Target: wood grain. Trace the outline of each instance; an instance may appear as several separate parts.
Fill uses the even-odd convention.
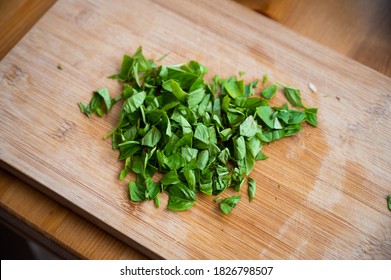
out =
[[[0,204],[1,208],[6,214],[0,216],[6,216],[8,224],[14,228],[23,230],[22,234],[33,239],[42,244],[55,253],[64,258],[95,259],[145,259],[146,257],[87,221],[53,200],[49,199],[34,188],[29,187],[22,181],[14,178],[4,170],[0,170]],[[19,219],[19,221],[14,221],[8,218]]]
[[[236,5],[226,4],[227,10],[221,12],[214,18],[210,16],[218,4],[202,3],[197,7],[178,5],[173,10],[169,3],[152,3],[155,20],[170,18],[164,28],[153,30],[146,25],[130,32],[124,27],[120,16],[111,23],[129,37],[119,37],[119,46],[112,46],[95,38],[107,21],[103,15],[115,7],[98,10],[94,4],[88,9],[82,4],[71,2],[71,7],[60,6],[60,2],[1,63],[1,81],[8,93],[1,96],[2,105],[13,104],[14,109],[1,111],[2,117],[1,159],[7,166],[33,178],[39,183],[37,187],[76,210],[130,244],[133,239],[151,256],[174,258],[388,258],[389,222],[383,194],[389,192],[389,149],[387,130],[390,99],[385,90],[390,83],[389,79],[306,40]],[[309,79],[321,90],[319,95],[311,95],[307,88],[305,100],[323,109],[322,119],[333,119],[316,130],[309,128],[302,135],[267,147],[270,158],[267,162],[258,164],[254,176],[258,182],[264,182],[260,189],[263,199],[250,204],[242,203],[230,217],[221,217],[208,197],[193,211],[178,214],[155,209],[149,204],[133,205],[127,201],[125,189],[119,189],[115,175],[121,167],[110,161],[116,154],[95,137],[105,132],[115,119],[94,120],[94,127],[77,113],[64,119],[65,112],[73,109],[75,102],[67,101],[59,112],[52,108],[65,93],[60,92],[64,82],[68,86],[67,98],[79,101],[95,85],[107,83],[105,76],[116,69],[112,62],[121,60],[113,54],[127,51],[128,46],[138,47],[128,41],[138,39],[150,54],[161,54],[171,50],[170,60],[179,61],[195,57],[208,62],[214,72],[232,74],[239,68],[246,70],[250,78],[268,71],[270,76],[295,84],[305,89]],[[109,174],[102,174],[99,182],[90,182],[95,172],[87,170],[80,179],[80,170],[97,167],[103,162],[109,169]],[[57,83],[47,83],[43,88],[36,87],[43,79],[32,66],[38,66]],[[32,134],[27,144],[22,141],[11,127],[22,127]],[[83,141],[89,143],[76,150],[82,154],[68,163],[61,160]],[[99,59],[90,55],[86,42],[93,43],[95,49],[100,51]],[[40,59],[29,65],[24,53],[37,54]],[[193,31],[200,44],[195,45],[184,38]],[[68,27],[67,32],[55,29],[54,18]],[[25,89],[32,89],[38,100],[27,99]],[[113,221],[111,213],[128,218],[122,220],[123,224]],[[373,100],[367,102],[363,89],[371,89]],[[151,41],[141,36],[142,30],[157,37]],[[114,35],[110,29],[101,37],[109,41]],[[176,244],[176,252],[166,252],[167,246]],[[82,151],[97,154],[99,158],[91,159]],[[184,37],[164,33],[174,29]],[[42,90],[58,93],[59,97],[46,95]],[[137,3],[139,10],[147,10],[147,4]],[[86,86],[81,86],[72,80],[77,76]],[[61,73],[54,67],[60,62],[64,64]],[[49,45],[42,43],[42,38],[54,39]],[[240,11],[227,22],[227,15],[235,11]],[[78,52],[68,53],[69,45],[77,48]],[[209,251],[199,245],[223,249]],[[89,68],[88,76],[80,73],[80,69]],[[259,220],[252,221],[254,211],[259,214]],[[267,26],[267,31],[258,31],[257,26]],[[18,141],[3,138],[4,128],[8,136]],[[350,118],[358,115],[360,119],[350,122]],[[347,69],[354,71],[354,76],[347,75]],[[261,42],[259,38],[267,37],[270,41]],[[375,146],[370,156],[365,152]],[[131,13],[114,9],[118,14]],[[102,209],[96,209],[96,204],[102,204]],[[287,150],[293,145],[300,149]],[[361,162],[362,158],[366,160],[365,168]],[[97,194],[96,187],[104,192]],[[46,145],[48,150],[38,149]],[[151,232],[145,232],[145,224]],[[169,235],[179,231],[181,235]],[[207,217],[211,224],[204,223]],[[135,228],[126,228],[131,223]],[[162,221],[156,221],[157,214]],[[70,11],[78,11],[77,16]],[[280,38],[272,34],[282,34]],[[361,135],[369,131],[371,135]]]
[[[23,235],[38,242],[63,258],[98,259],[145,259],[146,257],[68,209],[43,194],[4,170],[0,170],[0,195],[1,217],[5,218],[4,222]],[[16,0],[14,1],[0,1],[0,59],[2,59],[48,9],[56,0],[28,0]]]

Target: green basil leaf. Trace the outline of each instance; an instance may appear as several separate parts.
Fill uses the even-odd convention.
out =
[[[168,209],[176,211],[181,211],[190,209],[196,202],[196,197],[194,192],[185,185],[183,184],[177,184],[175,185],[171,185],[168,189],[169,194]]]
[[[220,193],[229,187],[231,184],[232,177],[230,173],[230,169],[226,166],[224,166],[218,165],[216,168],[216,173],[217,175],[214,181],[214,189],[213,193],[215,194],[219,194]]]
[[[203,116],[205,113],[209,111],[210,113],[212,110],[212,103],[210,99],[210,94],[204,94],[201,103],[198,105],[197,112],[199,116]]]
[[[233,127],[237,127],[235,126],[239,125],[244,121],[245,117],[244,113],[242,111],[244,110],[233,109],[229,109],[229,110],[227,113],[227,118],[229,122],[229,124]]]
[[[240,169],[235,167],[232,174],[232,184],[235,191],[239,191],[241,188],[244,182],[245,176],[244,178],[244,174],[240,171]]]
[[[170,137],[172,134],[171,124],[170,120],[165,112],[163,112],[162,116],[161,123],[163,127],[163,131],[164,131],[166,135]]]
[[[160,183],[155,182],[151,179],[153,178],[147,178],[145,182],[146,187],[145,198],[151,200],[156,198],[159,192],[160,188]]]
[[[134,154],[138,153],[141,149],[141,146],[139,142],[135,141],[127,141],[118,145],[120,151],[120,155],[119,159],[122,160],[123,160]]]
[[[191,133],[184,134],[175,144],[176,149],[177,148],[182,148],[180,147],[186,146],[190,147],[192,146],[193,136],[193,132],[189,132]]]
[[[198,169],[202,170],[205,169],[208,163],[209,159],[209,154],[208,150],[203,150],[198,153],[197,164]]]
[[[172,91],[172,92],[177,98],[179,100],[183,102],[186,100],[188,94],[185,92],[175,80],[171,80],[170,83]]]
[[[161,180],[162,181],[160,181],[162,185],[168,185],[177,184],[181,182],[179,178],[178,177],[177,171],[174,169],[165,174]]]
[[[146,199],[145,196],[145,187],[141,184],[140,183],[131,181],[130,183],[129,181],[129,186],[130,200],[135,201],[143,201]]]
[[[203,193],[207,194],[208,195],[212,195],[213,193],[213,184],[211,180],[210,182],[202,183],[200,183],[199,188],[199,190]]]
[[[244,158],[246,154],[246,148],[245,141],[243,137],[244,136],[241,136],[233,140],[234,146],[234,155],[237,160],[240,160]]]
[[[106,106],[107,112],[110,111],[110,110],[112,106],[112,101],[109,92],[107,88],[101,88],[96,91],[96,93],[100,95],[104,101],[104,102]]]
[[[257,123],[253,116],[251,114],[250,116],[246,118],[244,122],[240,125],[240,135],[248,137],[252,137],[256,134],[257,128]]]
[[[127,169],[122,169],[119,176],[120,180],[123,180],[129,172],[129,170]]]
[[[104,113],[110,111],[111,108],[115,101],[114,99],[111,99],[110,95],[107,89],[105,88],[101,88],[93,93],[93,97],[91,99],[89,104],[87,105],[81,102],[78,103],[81,112],[85,114],[88,117],[90,117],[92,113],[96,113],[99,117],[102,117]]]
[[[221,151],[218,157],[220,161],[224,164],[227,164],[228,160],[230,156],[230,152],[228,148],[225,148],[225,149]]]
[[[268,82],[269,76],[268,78],[268,74],[264,74],[263,77],[262,81],[262,85],[264,85]]]
[[[224,96],[221,106],[221,107],[224,112],[228,112],[229,108],[229,106],[231,99],[227,94],[226,96]]]
[[[306,118],[306,116],[305,112],[303,112],[295,110],[290,110],[289,113],[290,114],[288,123],[291,124],[299,124],[303,122]]]
[[[164,158],[164,163],[170,170],[175,169],[179,169],[185,166],[186,165],[186,161],[184,157],[183,157],[181,153],[175,153],[167,157]]]
[[[249,175],[254,167],[255,163],[255,157],[254,157],[249,149],[246,149],[246,152],[245,157],[237,162],[239,168],[241,172],[245,174],[247,176]]]
[[[130,74],[132,70],[133,61],[134,61],[133,57],[127,56],[129,55],[124,55],[123,57],[122,64],[120,70],[120,72],[117,77],[118,78],[122,80],[129,80],[130,78]],[[113,76],[110,77],[114,77],[114,74]]]
[[[256,161],[261,160],[265,160],[269,157],[267,156],[260,151],[259,151],[255,158]]]
[[[145,99],[146,95],[147,94],[143,91],[139,92],[134,92],[134,94],[132,96],[125,100],[123,107],[123,111],[124,110],[128,113],[132,113],[136,111],[143,103]]]
[[[154,203],[156,208],[159,208],[160,206],[160,201],[159,196],[156,196],[154,199]]]
[[[278,111],[277,116],[277,117],[285,123],[287,124],[289,121],[290,116],[290,112],[287,110],[280,110],[282,111]]]
[[[193,148],[187,147],[182,147],[181,151],[182,155],[186,161],[188,163],[195,158],[197,158],[198,152],[198,150]]]
[[[317,118],[317,108],[308,108],[304,110],[306,117],[306,122],[310,124],[315,127],[319,126],[318,125]]]
[[[246,148],[253,157],[256,157],[258,154],[262,146],[261,140],[257,137],[255,136],[250,139],[251,140],[246,141]]]
[[[289,136],[296,134],[302,130],[302,125],[300,124],[292,124],[294,125],[289,125],[284,128],[284,133],[286,137]]]
[[[199,105],[205,96],[205,90],[202,88],[200,88],[193,91],[188,94],[188,100],[187,98],[188,105],[190,109],[194,108]]]
[[[242,97],[244,94],[244,84],[243,80],[238,81],[233,79],[229,79],[225,84],[224,83],[225,89],[228,93],[233,99],[240,97]]]
[[[248,189],[249,201],[252,201],[255,195],[256,189],[256,181],[253,179],[249,177],[248,176],[247,182],[248,180]]]
[[[306,107],[302,104],[300,90],[296,88],[286,86],[284,89],[285,89],[285,94],[289,102],[294,106],[302,108],[304,108]]]
[[[255,89],[258,83],[258,80],[256,80],[246,85],[244,91],[244,95],[245,97],[249,97],[250,95],[254,95],[254,87]]]
[[[161,136],[161,132],[154,126],[153,126],[142,139],[141,142],[142,145],[145,146],[151,147],[155,147],[160,140],[162,135]]]
[[[261,106],[257,108],[257,114],[266,125],[271,128],[274,128],[273,113],[274,115],[273,109],[268,106]]]
[[[194,137],[194,138],[198,140],[204,144],[208,146],[210,142],[209,130],[208,129],[206,126],[200,123],[201,124],[198,124],[195,130]]]
[[[273,97],[277,90],[277,86],[273,84],[274,85],[271,85],[262,90],[261,93],[262,96],[267,99],[271,99]]]
[[[223,213],[227,215],[228,215],[239,202],[241,198],[241,196],[239,195],[235,196],[232,196],[228,198],[226,198],[220,202],[220,208]]]
[[[234,134],[232,129],[231,128],[227,128],[225,129],[220,132],[221,140],[224,142],[229,140]]]
[[[194,170],[185,170],[183,174],[184,174],[186,180],[189,188],[194,191],[195,189],[196,183],[196,179]]]

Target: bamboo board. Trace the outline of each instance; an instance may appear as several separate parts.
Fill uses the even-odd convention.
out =
[[[390,92],[391,79],[320,46],[241,6],[229,1],[70,1],[59,0],[0,63],[0,154],[2,167],[7,168],[48,195],[79,213],[118,238],[151,257],[174,259],[348,259],[391,258],[391,214],[386,205],[386,196],[391,193]],[[195,59],[208,66],[211,78],[215,72],[225,77],[245,70],[248,82],[268,74],[271,82],[278,81],[301,88],[304,103],[319,108],[319,128],[306,127],[299,135],[270,144],[263,149],[270,159],[257,163],[251,176],[257,181],[257,196],[251,203],[246,201],[246,188],[241,189],[242,201],[228,217],[219,212],[213,197],[199,195],[196,206],[185,212],[172,212],[165,209],[166,195],[162,195],[162,208],[156,209],[152,203],[133,204],[129,201],[126,183],[118,181],[118,174],[122,167],[117,152],[111,149],[110,141],[101,138],[116,122],[118,111],[113,111],[108,117],[88,119],[78,111],[77,102],[89,100],[92,91],[106,85],[112,93],[119,91],[119,85],[105,77],[117,72],[124,53],[131,53],[141,44],[147,56],[157,58],[169,52],[163,63],[172,64]],[[308,82],[315,84],[318,90],[315,94],[308,89]],[[283,97],[278,97],[278,102],[284,102]]]

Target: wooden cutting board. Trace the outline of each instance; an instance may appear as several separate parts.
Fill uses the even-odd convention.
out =
[[[88,219],[123,241],[153,258],[190,259],[389,259],[391,255],[391,214],[386,205],[386,196],[391,193],[391,79],[300,36],[236,3],[228,1],[176,1],[172,0],[120,1],[71,1],[59,0],[0,63],[0,164],[37,188]],[[157,210],[151,202],[133,203],[129,201],[126,182],[118,180],[118,173],[122,168],[117,151],[112,150],[110,141],[101,138],[116,122],[118,107],[108,116],[87,118],[79,112],[77,101],[88,102],[92,91],[104,86],[116,95],[121,86],[105,77],[117,72],[124,53],[132,54],[141,45],[146,55],[156,59],[167,53],[164,64],[173,64],[195,59],[209,67],[209,79],[216,73],[226,77],[245,70],[248,82],[267,73],[271,82],[280,82],[301,88],[305,105],[319,108],[319,128],[307,127],[298,135],[272,143],[263,149],[270,159],[258,162],[251,176],[257,181],[257,196],[251,203],[247,201],[246,187],[241,190],[242,202],[228,215],[222,215],[212,197],[199,195],[196,206],[186,212],[173,212],[166,209],[167,195],[162,195],[161,207]],[[307,87],[310,81],[319,89],[314,93]],[[280,104],[284,99],[281,93],[276,99]],[[235,194],[229,190],[224,196]]]

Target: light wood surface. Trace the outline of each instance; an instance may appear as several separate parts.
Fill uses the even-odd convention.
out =
[[[313,221],[314,217],[311,215],[310,215],[305,211],[303,212],[299,212],[299,214],[298,215],[295,211],[296,216],[292,217],[292,218],[287,220],[287,221],[291,221],[286,226],[284,230],[286,235],[285,238],[292,238],[292,235],[298,234],[296,233],[295,232],[292,228],[292,225],[296,227],[298,226],[298,222],[297,220],[299,220],[299,222],[306,224],[306,226],[310,226]],[[382,247],[382,239],[384,242],[384,238],[390,237],[386,235],[381,237],[376,237],[374,243],[379,242],[376,246],[372,244],[372,245],[365,245],[363,248],[366,246],[369,252],[366,253],[361,255],[357,255],[357,251],[355,254],[356,254],[355,256],[359,258],[360,256],[364,258],[373,257],[378,258],[387,257],[387,254],[381,251],[387,249],[387,247],[384,249],[380,249],[378,248]],[[336,253],[335,254],[335,255],[329,253],[329,255],[326,254],[322,255],[319,254],[319,251],[315,252],[317,253],[315,254],[310,250],[310,252],[306,252],[301,255],[300,255],[296,252],[295,254],[297,255],[292,254],[293,250],[290,255],[289,254],[285,255],[285,258],[286,257],[290,256],[297,257],[305,258],[315,256],[320,257],[318,256],[322,257],[322,256],[326,258],[329,257],[339,257],[337,256],[343,257],[347,257]],[[350,170],[354,170],[350,173],[354,174],[351,176],[347,176],[348,178],[347,180],[354,178],[352,176],[357,173],[359,173],[362,171],[358,170],[362,167],[360,166],[358,166],[354,163],[349,162],[346,164],[346,168]],[[349,224],[349,221],[346,220],[349,220],[345,217],[344,219],[339,216],[335,217],[337,218],[332,217],[328,217],[330,219],[326,219],[327,217],[328,215],[324,214],[326,215],[326,218],[322,217],[324,218],[326,222],[331,222],[329,221],[336,222],[334,221],[341,222],[342,222],[342,224],[346,223]],[[269,224],[273,222],[274,223],[273,228],[265,231],[266,233],[271,235],[272,237],[273,235],[271,234],[275,234],[278,233],[277,230],[276,222],[271,221],[272,219],[271,217],[269,223]],[[346,229],[345,227],[341,227],[341,231],[343,231],[343,232],[343,234],[352,233],[348,230],[350,230],[354,233],[355,233],[354,229],[349,229],[351,228]],[[322,227],[319,227],[321,228],[317,228],[321,231],[317,233],[320,234],[322,234],[321,233],[325,235],[323,238],[330,238],[330,235],[329,235],[322,233]],[[351,194],[350,194],[348,190],[348,201],[355,201],[355,197],[353,195],[353,198],[349,198]],[[278,245],[280,245],[280,246],[282,245],[277,243],[282,243],[285,241],[280,240],[280,242],[278,242],[271,247],[277,246],[277,249],[274,249],[278,251]],[[273,182],[273,178],[267,178],[270,179],[269,185],[273,186],[275,182]],[[338,241],[340,237],[341,239],[346,241],[343,237],[337,236],[334,238]],[[287,252],[281,252],[284,250],[281,250],[279,253],[283,255],[279,255],[279,257],[284,257],[283,253],[284,254],[285,253]],[[273,203],[269,202],[266,200],[267,201],[263,201],[269,203],[269,209],[271,205],[272,208],[273,207]],[[110,253],[109,256],[114,258],[118,258],[118,255],[114,255],[116,254],[110,256]],[[109,62],[110,65],[110,63],[112,64],[110,67],[114,65],[112,58]],[[369,114],[373,114],[376,113],[376,108]],[[280,155],[281,151],[277,151],[277,156],[282,156]],[[78,247],[74,244],[78,243],[73,240],[74,241],[73,246],[77,248]],[[217,69],[220,70],[224,70],[225,67],[220,66],[221,69]],[[341,177],[343,175],[337,173],[337,177]],[[248,207],[252,208],[253,206],[253,204],[249,204]],[[331,229],[327,229],[329,230],[325,232],[327,232],[332,235],[334,235],[330,233]],[[281,71],[281,69],[276,69],[277,73]],[[355,236],[355,238],[362,238],[362,236]],[[284,75],[287,75],[289,78],[289,72],[288,74],[284,72]],[[270,256],[270,252],[269,255],[267,254],[264,255],[264,257]],[[4,201],[4,196],[1,196],[2,201]],[[301,241],[309,241],[305,239],[304,239],[301,239]],[[324,243],[324,239],[322,244],[322,242],[320,243],[327,247]],[[284,245],[288,246],[292,245],[288,243]],[[232,71],[237,71],[237,69],[233,69],[231,68]],[[311,242],[309,243],[314,242],[318,240],[311,240]],[[322,77],[325,77],[323,76],[327,73],[322,73]],[[388,179],[386,175],[386,181],[387,179],[389,184],[389,177]],[[247,231],[242,231],[244,232],[239,232],[242,234],[243,234]],[[308,234],[303,236],[309,238]],[[154,52],[150,52],[156,54],[157,51],[155,50]],[[378,226],[378,221],[377,222],[373,222]],[[352,244],[355,244],[353,239],[352,241],[351,239]],[[87,89],[87,92],[92,89],[89,88]],[[362,186],[362,191],[364,191],[364,186]],[[94,256],[98,256],[99,259],[99,253],[96,253],[98,254]],[[340,101],[342,101],[341,97],[339,95]],[[360,184],[360,182],[356,182],[355,184]],[[289,203],[293,203],[292,205],[295,203],[291,202],[296,200],[293,200]],[[304,190],[299,190],[299,192],[302,192]],[[263,219],[267,219],[267,217],[263,217]],[[41,227],[45,227],[44,225],[40,225]],[[249,73],[251,72],[247,70],[246,72]],[[282,220],[277,221],[282,223]],[[281,68],[281,65],[276,65],[278,66]],[[65,124],[63,124],[63,126],[68,126]],[[303,142],[305,139],[305,137],[303,137]],[[306,217],[309,220],[307,221],[306,222]],[[373,247],[375,247],[378,249],[373,249]],[[347,246],[348,249],[349,247],[348,245],[344,244]],[[309,248],[311,248],[310,244],[308,247]],[[305,83],[303,83],[303,84],[305,88]],[[2,192],[3,195],[6,192]],[[286,200],[289,197],[285,197]],[[319,218],[319,222],[321,219],[323,218]],[[275,237],[278,239],[279,237],[273,236]],[[354,134],[351,130],[350,133],[352,133]],[[270,189],[273,190],[272,186]],[[364,211],[365,214],[369,214],[367,213]],[[268,190],[264,190],[267,192],[268,192]],[[17,208],[15,205],[13,207]],[[358,218],[360,214],[359,212],[358,216]],[[201,32],[201,30],[197,31],[200,32]],[[284,154],[284,151],[282,151],[283,154]],[[275,66],[274,64],[271,66]],[[312,151],[308,151],[306,152],[310,152]],[[342,178],[338,178],[336,179],[340,179]],[[62,215],[58,215],[56,216],[60,216]],[[389,220],[387,223],[389,224]],[[273,231],[272,229],[274,229],[274,233]],[[261,62],[258,63],[262,63],[262,60]],[[362,70],[361,68],[358,69]],[[302,141],[301,139],[299,142]],[[24,214],[28,215],[27,213]],[[370,229],[373,230],[374,228]],[[86,256],[88,257],[92,256],[90,255],[91,256]],[[232,72],[228,72],[231,73],[233,73]],[[103,78],[102,81],[104,81]],[[387,113],[387,111],[384,112]],[[67,129],[65,128],[64,128],[65,130]],[[60,131],[62,131],[61,128]],[[346,138],[345,141],[347,141]],[[303,143],[300,144],[303,145]],[[345,196],[342,197],[345,198]],[[294,211],[291,209],[290,209],[290,210]],[[366,215],[362,216],[365,217],[365,216]],[[366,222],[364,224],[368,222],[368,221]],[[268,226],[271,227],[271,225]],[[355,230],[357,230],[356,227]],[[77,240],[76,237],[75,240]],[[130,254],[126,255],[129,256],[129,255]],[[236,60],[238,59],[237,57]],[[389,80],[388,83],[389,85]],[[382,108],[377,108],[380,109]],[[305,146],[305,141],[304,144]],[[387,165],[387,160],[386,163]],[[327,170],[326,167],[325,169]],[[326,190],[321,190],[324,191]],[[380,204],[382,203],[381,201]],[[100,236],[99,233],[98,235]],[[83,246],[78,246],[81,247]],[[181,55],[180,57],[182,57]],[[189,59],[188,57],[187,59]],[[217,63],[216,65],[218,65]],[[336,97],[335,95],[334,97]],[[362,138],[361,140],[363,140]],[[358,187],[360,187],[359,185]],[[33,189],[32,191],[34,191]],[[10,193],[12,193],[11,191]],[[279,213],[278,211],[277,213]],[[289,226],[290,224],[291,226]],[[372,226],[374,226],[373,224]],[[385,229],[387,229],[386,227]],[[344,231],[342,230],[346,230]],[[270,238],[270,236],[268,237]],[[302,246],[304,246],[303,244]],[[330,247],[329,249],[331,249]],[[114,251],[116,251],[115,249]],[[310,253],[312,252],[312,254]],[[202,54],[201,55],[202,57]],[[355,66],[356,68],[356,65]],[[372,75],[371,76],[372,78]],[[95,125],[95,122],[94,123]],[[341,149],[340,150],[341,152]],[[285,152],[286,154],[286,151]],[[388,166],[389,168],[389,165]],[[269,191],[270,193],[270,190]],[[339,193],[338,194],[339,196]],[[300,203],[300,200],[299,201]],[[343,200],[342,201],[343,203]],[[311,218],[308,218],[309,217]],[[232,236],[232,233],[231,234]],[[270,251],[270,248],[269,249]],[[285,249],[286,251],[286,248]],[[297,251],[297,248],[296,249]]]
[[[16,180],[8,174],[4,170],[0,170],[1,181],[0,203],[2,209],[6,214],[2,213],[1,217],[8,218],[6,222],[11,226],[17,229],[26,231],[22,233],[28,237],[32,237],[61,257],[66,258],[95,259],[146,259],[144,255],[132,249],[120,241],[69,210],[53,200],[48,198],[33,188],[27,186],[20,180]],[[27,217],[28,219],[21,221],[14,221],[19,217]],[[15,222],[17,222],[27,225],[22,227]],[[8,217],[16,217],[14,220]],[[34,231],[41,233],[37,235]]]
[[[26,237],[34,240],[63,258],[98,259],[145,259],[146,256],[133,249],[67,208],[32,187],[26,182],[14,176],[5,170],[0,170],[0,216],[6,224]],[[15,0],[11,1],[0,1],[0,59],[4,57],[21,38],[42,16],[55,2],[55,0]]]

